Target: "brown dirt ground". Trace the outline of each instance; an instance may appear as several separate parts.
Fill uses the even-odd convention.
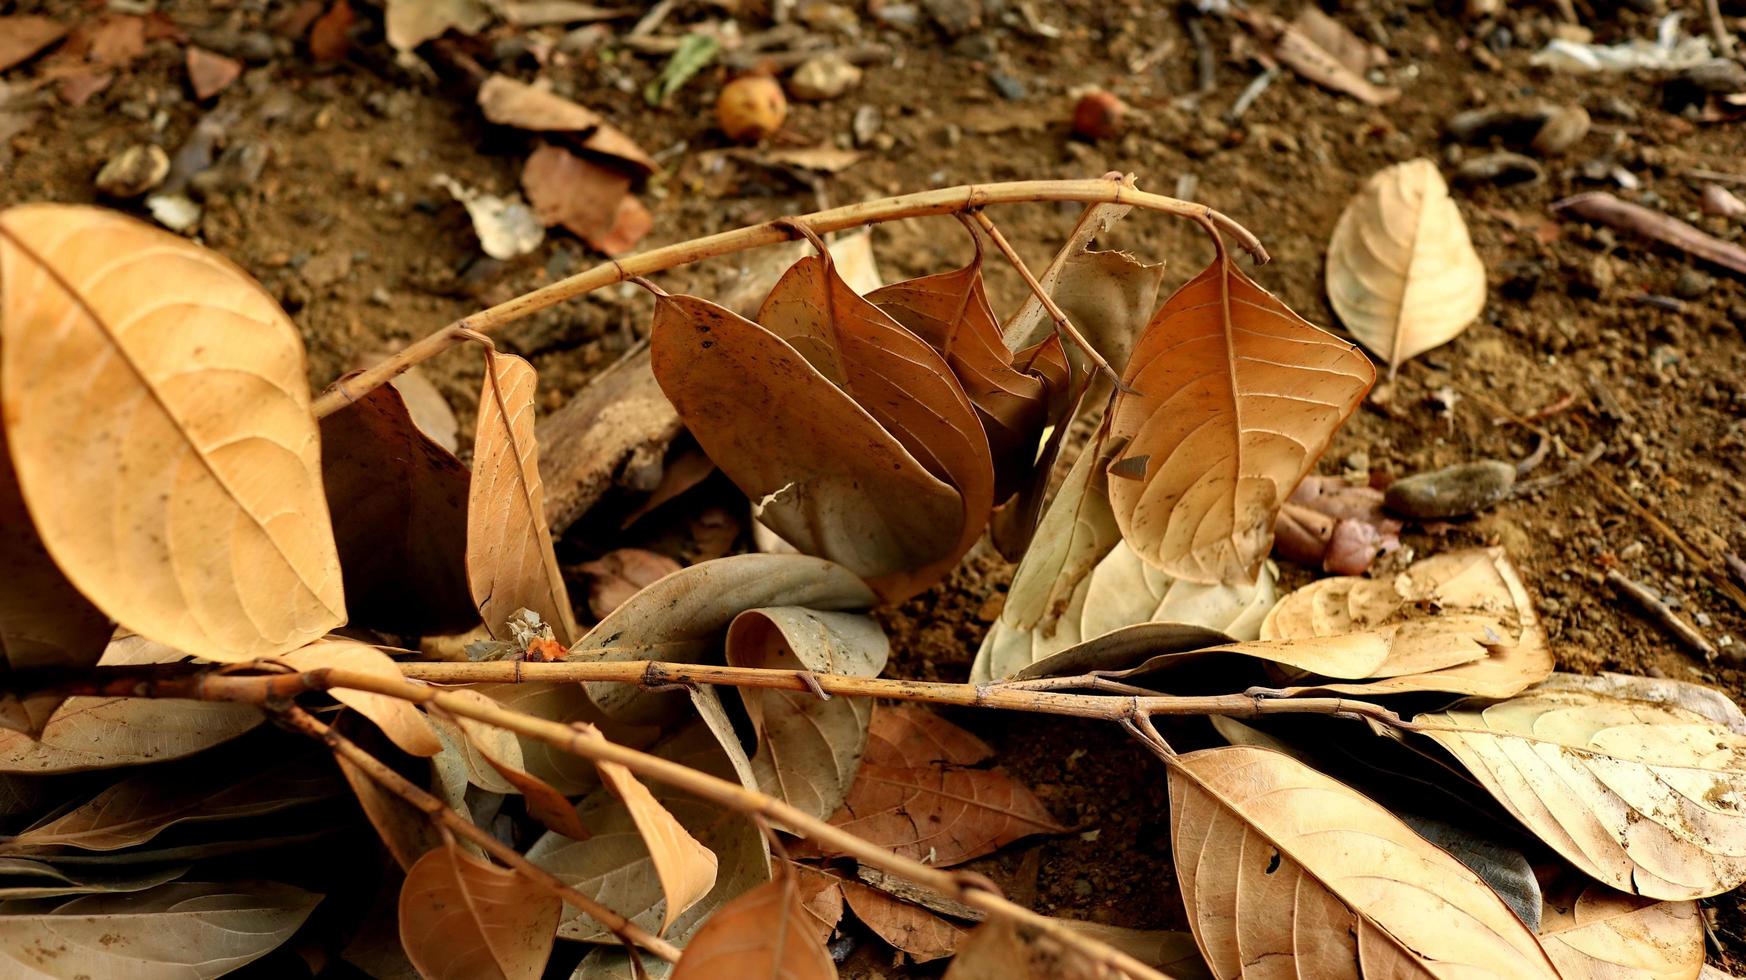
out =
[[[1402,367],[1386,407],[1368,403],[1342,430],[1321,466],[1391,477],[1478,457],[1523,458],[1534,438],[1507,416],[1527,416],[1571,393],[1576,401],[1542,423],[1572,447],[1608,444],[1596,469],[1620,486],[1630,505],[1587,476],[1408,542],[1420,552],[1482,543],[1506,545],[1536,595],[1565,669],[1654,672],[1741,692],[1740,660],[1701,663],[1601,584],[1610,567],[1673,595],[1717,637],[1746,644],[1746,618],[1636,505],[1709,557],[1746,547],[1746,283],[1659,246],[1549,216],[1548,203],[1585,187],[1581,164],[1609,153],[1644,182],[1636,197],[1737,241],[1741,224],[1699,215],[1697,187],[1678,175],[1690,166],[1737,171],[1743,146],[1738,125],[1697,123],[1663,108],[1661,85],[1649,77],[1584,78],[1529,69],[1526,58],[1552,30],[1546,3],[1502,15],[1512,42],[1484,61],[1470,50],[1493,33],[1428,0],[1351,0],[1329,9],[1386,46],[1405,97],[1374,109],[1284,75],[1235,127],[1218,119],[1254,72],[1235,26],[1210,22],[1219,86],[1195,107],[1177,101],[1195,87],[1193,47],[1170,4],[1082,1],[1037,7],[1064,35],[1051,41],[1000,25],[954,41],[930,28],[894,32],[861,15],[862,36],[892,44],[895,63],[871,67],[859,89],[834,102],[795,105],[786,130],[800,145],[837,140],[861,104],[878,106],[889,143],[843,174],[813,182],[722,156],[709,109],[725,75],[711,68],[659,112],[632,95],[659,69],[659,59],[590,52],[546,71],[564,92],[608,115],[669,167],[645,193],[657,221],[647,247],[832,204],[945,184],[1134,171],[1145,188],[1170,193],[1180,175],[1199,176],[1198,197],[1256,230],[1275,257],[1256,277],[1313,322],[1335,323],[1321,287],[1324,244],[1342,205],[1370,172],[1415,155],[1449,159],[1441,123],[1458,109],[1541,99],[1588,106],[1598,125],[1537,184],[1457,190],[1493,288],[1487,311],[1461,338]],[[461,86],[423,83],[397,68],[373,27],[342,64],[318,67],[287,39],[221,99],[242,111],[227,140],[263,142],[271,156],[258,182],[211,198],[199,235],[261,279],[303,326],[316,387],[375,352],[593,263],[583,244],[556,234],[534,255],[506,264],[481,257],[463,211],[430,182],[438,172],[495,191],[514,189],[528,139],[484,125]],[[1169,861],[1163,770],[1109,728],[1078,722],[958,714],[1080,834],[1012,846],[979,867],[1041,910],[1135,926],[1182,926]],[[187,92],[179,45],[161,40],[110,88],[80,108],[59,105],[12,141],[0,202],[94,200],[91,177],[108,157],[134,141],[176,148],[205,110]],[[646,307],[628,286],[535,316],[502,332],[505,346],[529,353],[541,372],[546,409],[558,406],[645,327]],[[998,561],[973,560],[938,589],[889,613],[898,674],[960,680],[1011,572]],[[935,222],[885,227],[874,240],[887,280],[940,270],[965,256],[962,235]],[[1191,228],[1136,214],[1116,230],[1114,244],[1171,264],[1166,286],[1188,278],[1210,254]],[[269,28],[285,4],[163,2],[157,7],[208,45]],[[1107,86],[1145,115],[1127,136],[1095,146],[1069,138],[1070,89]],[[1077,209],[1034,205],[998,215],[1029,260],[1041,265]],[[480,374],[474,358],[453,352],[425,367],[467,423]],[[1653,35],[1653,19],[1624,4],[1577,4],[1602,42]],[[1746,918],[1735,895],[1710,902],[1725,964],[1746,965]],[[530,79],[538,67],[509,30],[475,46],[486,67]],[[1690,269],[1714,279],[1676,311],[1639,300],[1645,294],[1667,296]],[[871,941],[845,967],[847,976],[882,975],[890,961]],[[991,268],[993,295],[1008,310],[1021,294],[1015,276]],[[1021,81],[1027,96],[1007,102],[989,84],[991,67]],[[85,4],[23,2],[0,11],[37,10],[72,19]],[[1127,64],[1162,42],[1171,47],[1154,68],[1134,73]],[[668,288],[711,288],[707,274],[666,276]],[[1625,410],[1621,419],[1596,405],[1595,377]],[[702,2],[677,20],[722,14]],[[757,10],[744,9],[746,31],[766,26]],[[1448,387],[1458,396],[1449,412],[1434,393]]]

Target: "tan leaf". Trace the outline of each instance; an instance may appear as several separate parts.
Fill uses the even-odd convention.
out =
[[[827,943],[841,919],[844,906],[842,879],[803,864],[788,862],[785,867],[798,878],[798,898],[806,916],[806,920],[820,944]]]
[[[632,772],[620,764],[601,761],[596,763],[605,784],[623,803],[648,849],[652,864],[666,899],[666,910],[659,930],[664,934],[680,915],[710,892],[716,883],[718,860],[716,854],[693,837]],[[591,737],[600,738],[599,733],[590,730]]]
[[[22,495],[49,554],[78,591],[127,628],[208,660],[242,661],[292,650],[345,621],[340,572],[321,486],[318,437],[309,402],[300,332],[262,288],[228,261],[192,243],[113,212],[68,205],[26,205],[0,213],[0,378],[9,446]]]
[[[1449,751],[1498,802],[1543,841],[1586,874],[1621,891],[1672,901],[1712,896],[1746,882],[1746,752],[1746,737],[1696,712],[1667,703],[1553,685],[1534,688],[1506,701],[1465,702],[1448,710],[1414,716],[1415,728]]]
[[[957,560],[952,552],[964,529],[966,508],[960,492],[928,470],[873,417],[780,338],[752,322],[696,297],[668,296],[658,298],[651,339],[654,369],[662,388],[706,453],[759,507],[759,520],[802,551],[835,561],[872,583],[887,598],[904,597],[923,587],[918,569],[944,570]]]
[[[1210,975],[1201,956],[1192,933],[1172,930],[1144,930],[1114,926],[1096,922],[1057,917],[1057,921],[1076,932],[1082,933],[1131,956],[1145,964],[1157,968],[1175,980],[1192,980]]]
[[[1050,294],[1071,322],[1109,363],[1119,370],[1128,362],[1134,343],[1157,308],[1158,293],[1165,268],[1163,263],[1145,263],[1124,252],[1089,250],[1072,253],[1062,265]],[[1090,371],[1089,359],[1075,344],[1067,352],[1078,374]]]
[[[1102,980],[1110,974],[1101,965],[1030,924],[1020,924],[1004,918],[996,918],[983,923],[963,938],[958,952],[944,975],[945,980]]]
[[[758,323],[793,347],[816,369],[863,408],[935,477],[952,485],[962,497],[962,518],[956,529],[956,543],[941,557],[916,571],[908,590],[917,592],[939,580],[980,536],[993,503],[994,473],[988,438],[968,397],[940,353],[847,286],[828,255],[803,257],[779,280],[759,312]]]
[[[1695,901],[1661,902],[1625,894],[1597,885],[1579,883],[1560,894],[1546,896],[1540,932],[1541,943],[1565,980],[1690,980],[1699,974],[1705,959],[1704,930]]]
[[[887,943],[921,963],[952,955],[969,932],[916,905],[901,901],[862,884],[844,881],[840,886],[845,900],[860,921]]]
[[[1452,340],[1478,316],[1486,300],[1486,269],[1471,243],[1466,225],[1434,161],[1421,158],[1392,166],[1374,174],[1341,214],[1328,247],[1326,278],[1329,301],[1342,322],[1359,341],[1393,369],[1410,358]]]
[[[183,865],[122,874],[92,873],[83,869],[71,871],[40,861],[21,858],[0,858],[0,873],[7,882],[0,886],[0,900],[65,898],[82,895],[139,892],[177,880],[189,872],[189,866]]]
[[[1086,206],[1068,237],[1039,276],[1039,282],[1053,299],[1055,289],[1065,272],[1066,266],[1087,250],[1095,240],[1132,211],[1132,205],[1099,203]],[[1002,326],[1003,339],[1011,349],[1024,349],[1040,342],[1055,331],[1055,327],[1040,299],[1033,294],[1027,296],[1017,311]],[[1120,176],[1113,173],[1106,177],[1118,177],[1122,187],[1135,187],[1134,175]]]
[[[1354,410],[1374,379],[1374,367],[1358,350],[1306,322],[1250,280],[1222,253],[1205,271],[1178,290],[1158,311],[1138,340],[1122,380],[1133,391],[1118,393],[1111,422],[1111,438],[1127,441],[1124,457],[1110,466],[1110,500],[1123,537],[1142,558],[1177,578],[1205,582],[1253,582],[1271,546],[1275,513],[1326,448],[1335,430]]]
[[[415,756],[435,755],[442,748],[424,714],[410,702],[385,695],[339,687],[328,690],[332,697],[370,719],[401,749]],[[352,640],[323,640],[284,655],[281,659],[301,672],[332,667],[393,680],[401,678],[400,670],[389,657],[374,647]]]
[[[15,15],[0,18],[0,72],[23,62],[56,41],[60,40],[67,32],[65,27],[49,17],[33,15]]]
[[[867,751],[843,809],[830,821],[852,833],[902,854],[944,867],[971,860],[1030,834],[1059,832],[1063,830],[1033,793],[999,768],[983,768],[993,751],[973,735],[916,706],[879,706],[874,713]]]
[[[647,211],[629,195],[632,179],[623,171],[587,160],[559,147],[545,143],[536,149],[523,166],[521,185],[536,215],[546,226],[561,225],[607,255],[618,255],[630,250],[650,228],[649,221],[637,219],[636,212],[646,217]]]
[[[1063,601],[1122,538],[1109,504],[1106,468],[1123,446],[1106,438],[1107,429],[1101,427],[1071,466],[1032,535],[1031,543],[1015,570],[1000,621],[1014,629],[1049,629],[1064,611]]]
[[[583,798],[577,812],[595,836],[583,843],[554,834],[543,835],[526,853],[530,861],[650,930],[659,929],[664,917],[664,894],[647,845],[624,801],[603,787]],[[702,923],[731,899],[771,879],[766,838],[753,822],[735,810],[720,807],[657,783],[655,797],[689,834],[715,854],[719,862],[714,889],[677,918],[664,934],[671,942],[683,945]],[[654,754],[725,779],[750,785],[738,744],[720,739],[708,723],[694,722],[648,750]],[[590,918],[574,911],[559,928],[566,939],[616,944],[616,939]]]
[[[443,846],[442,838],[428,815],[412,806],[404,799],[386,790],[370,776],[343,756],[335,754],[334,758],[364,813],[391,855],[403,870],[409,870],[425,853]]]
[[[423,384],[427,394],[446,409],[435,389],[419,375],[402,376],[396,384],[377,388],[321,421],[323,487],[331,512],[352,625],[412,636],[461,632],[478,622],[465,571],[469,470],[450,453],[421,430],[397,384]]]
[[[439,37],[451,29],[465,35],[475,34],[491,22],[491,11],[482,0],[388,0],[384,17],[387,40],[396,51],[409,52],[425,42]]]
[[[10,975],[31,978],[136,978],[140,980],[207,980],[232,972],[272,951],[294,934],[322,897],[282,883],[234,881],[223,883],[172,883],[129,894],[90,895],[59,903],[43,911],[23,911],[0,916],[0,955],[25,972]]]
[[[757,737],[757,749],[750,761],[759,789],[821,820],[829,817],[843,804],[864,752],[873,705],[868,698],[835,697],[825,700],[810,692],[743,689],[739,691]],[[871,677],[879,675],[889,655],[889,643],[878,622],[867,616],[840,612],[820,612],[800,607],[775,607],[745,611],[735,618],[726,637],[725,654],[728,665]]]
[[[609,124],[596,112],[544,89],[494,73],[481,84],[478,93],[478,102],[486,119],[493,123],[533,132],[577,133],[581,148],[628,163],[644,174],[651,174],[659,169],[656,163],[622,132]]]
[[[534,400],[537,376],[525,359],[485,349],[485,378],[481,395],[468,506],[467,567],[473,595],[488,630],[496,639],[509,639],[507,620],[520,608],[531,609],[552,628],[559,643],[568,647],[579,635],[546,522],[535,435]]]
[[[1354,46],[1363,44],[1341,25],[1324,16],[1311,5],[1306,5],[1305,11],[1291,24],[1269,14],[1252,15],[1243,19],[1260,28],[1264,34],[1275,35],[1274,56],[1305,78],[1332,90],[1350,95],[1367,105],[1378,106],[1391,103],[1400,97],[1399,90],[1373,84],[1351,58]]]
[[[454,720],[462,737],[456,747],[465,757],[469,781],[493,792],[521,794],[529,814],[551,830],[577,840],[587,840],[591,833],[578,817],[573,804],[545,781],[525,771],[520,741],[512,732],[457,715]],[[456,696],[483,706],[492,703],[486,695],[476,690],[453,691]],[[451,733],[450,742],[456,741]]]
[[[466,854],[451,846],[428,851],[409,871],[402,885],[399,907],[400,935],[407,955],[426,980],[536,980],[542,974],[553,945],[562,904],[557,897],[531,888],[519,874]]]
[[[646,748],[659,739],[660,731],[653,726],[631,726],[617,723],[592,702],[582,685],[568,683],[525,682],[476,686],[470,688],[508,709],[567,724],[586,723],[601,728],[611,741],[634,748]],[[591,762],[536,739],[517,737],[521,753],[520,768],[565,795],[579,795],[599,788],[598,774]]]
[[[1170,764],[1171,822],[1178,881],[1201,950],[1216,977],[1238,976],[1265,959],[1271,967],[1318,977],[1483,975],[1556,978],[1557,972],[1527,928],[1477,876],[1368,798],[1280,753],[1248,747],[1224,747],[1183,754]]]
[[[801,900],[799,884],[793,874],[781,873],[773,880],[734,899],[708,920],[687,945],[671,976],[673,980],[713,980],[730,977],[779,977],[783,980],[834,980],[838,973],[831,957],[810,927],[810,916]]]
[[[53,666],[82,667],[97,663],[113,632],[110,620],[65,579],[39,538],[18,489],[3,428],[0,428],[0,568],[6,569],[6,586],[0,589],[0,663],[8,670]],[[15,692],[0,692],[0,727],[32,735],[37,735],[65,698],[37,695],[19,697]]]

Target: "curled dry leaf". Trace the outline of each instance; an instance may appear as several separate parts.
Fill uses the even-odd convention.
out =
[[[739,555],[698,563],[668,576],[641,591],[599,623],[568,655],[567,660],[654,660],[685,663],[702,662],[716,654],[733,620],[745,610],[790,605],[820,611],[839,611],[870,608],[876,598],[864,583],[843,567],[821,559],[799,555]],[[641,691],[623,683],[593,682],[584,685],[593,701],[614,720],[635,724],[661,724],[671,713],[672,700],[668,695]]]
[[[1129,391],[1119,392],[1111,416],[1111,438],[1127,441],[1124,456],[1110,466],[1110,500],[1124,539],[1143,559],[1179,579],[1208,582],[1253,582],[1271,546],[1275,513],[1326,448],[1335,430],[1354,410],[1374,379],[1374,368],[1358,350],[1303,320],[1246,277],[1222,251],[1208,268],[1172,295],[1142,332],[1122,378]]]
[[[443,749],[460,755],[466,767],[468,781],[490,792],[522,794],[529,814],[551,830],[577,840],[586,840],[591,833],[579,819],[571,802],[544,781],[525,770],[520,741],[513,733],[466,717],[455,716],[453,728],[445,732]],[[486,695],[475,690],[454,691],[456,696],[484,706],[491,702]]]
[[[770,881],[735,898],[711,917],[689,942],[671,976],[673,980],[714,980],[729,977],[769,977],[784,980],[833,980],[837,975],[835,964],[812,927],[810,915],[802,902],[800,885],[794,874],[784,871]]]
[[[1695,901],[1657,901],[1622,893],[1591,883],[1574,882],[1546,898],[1540,931],[1541,943],[1565,980],[1685,980],[1698,976],[1705,959],[1704,930]]]
[[[1326,265],[1327,290],[1331,306],[1355,337],[1393,369],[1410,358],[1452,340],[1478,316],[1486,300],[1486,269],[1471,243],[1467,227],[1434,161],[1418,159],[1392,166],[1374,174],[1343,211],[1330,240]]]
[[[966,507],[960,492],[928,469],[878,421],[783,340],[758,325],[706,301],[689,296],[663,296],[657,300],[651,343],[655,375],[679,414],[710,458],[759,506],[758,519],[800,550],[837,562],[873,584],[887,599],[907,596],[923,586],[916,569],[933,568],[941,573],[957,559],[952,552],[964,532]]]
[[[876,707],[872,721],[867,750],[843,808],[830,821],[850,832],[901,854],[944,867],[977,858],[1024,836],[1064,830],[1031,791],[999,768],[981,768],[993,754],[991,749],[971,734],[916,706]]]
[[[467,568],[473,596],[486,626],[495,639],[509,639],[508,618],[520,608],[532,610],[552,628],[558,642],[568,647],[580,635],[555,555],[546,520],[535,430],[534,403],[537,374],[524,359],[485,349],[485,379],[481,393],[468,506]]]
[[[352,625],[412,636],[461,632],[478,622],[466,575],[468,469],[419,427],[398,384],[421,384],[435,404],[448,409],[429,382],[416,375],[376,388],[320,422],[323,479],[333,524]]]
[[[796,876],[798,881],[799,900],[806,914],[806,922],[821,944],[828,942],[843,914],[844,898],[841,878],[803,864],[790,861],[785,864],[787,872]]]
[[[1700,714],[1675,705],[1553,684],[1496,703],[1465,702],[1446,711],[1415,715],[1415,729],[1448,750],[1491,795],[1540,839],[1589,876],[1622,891],[1667,900],[1685,900],[1718,894],[1746,882],[1746,809],[1737,802],[1746,797],[1746,737]]]
[[[478,102],[486,119],[493,123],[534,132],[575,134],[580,149],[620,161],[647,175],[659,169],[656,163],[625,134],[608,123],[597,113],[551,92],[501,75],[491,75],[480,85]]]
[[[328,691],[335,699],[359,712],[374,723],[402,750],[414,756],[431,756],[441,750],[441,745],[423,713],[410,702],[381,694],[336,687]],[[280,659],[300,671],[328,668],[340,668],[394,680],[401,677],[399,669],[390,658],[376,648],[352,640],[323,640],[284,655]]]
[[[932,475],[956,488],[962,500],[961,519],[947,532],[957,540],[945,553],[914,570],[893,598],[907,596],[937,582],[980,536],[993,503],[994,474],[988,439],[972,404],[944,359],[937,351],[849,287],[827,254],[799,259],[779,281],[759,312],[758,323],[802,355],[810,365],[864,409]]]
[[[1100,428],[1076,459],[1036,527],[1029,546],[1014,573],[1000,621],[1015,630],[1048,629],[1059,619],[1071,594],[1122,537],[1108,501],[1106,468],[1123,446],[1107,439],[1107,428]]]
[[[317,428],[310,408],[300,332],[260,285],[214,252],[121,215],[89,207],[29,204],[0,213],[0,390],[4,390],[6,435],[22,496],[47,550],[71,583],[98,607],[129,629],[209,660],[240,661],[283,653],[316,638],[345,620],[340,571],[321,485]]]
[[[91,895],[62,902],[7,903],[6,914],[0,917],[0,954],[31,978],[138,977],[148,980],[206,980],[224,975],[267,954],[292,937],[322,897],[288,885],[270,882],[235,881],[222,883],[171,883],[129,894]]]
[[[759,789],[817,818],[827,819],[842,805],[862,759],[873,707],[870,699],[843,697],[822,699],[811,692],[741,689],[740,694],[757,737],[757,748],[750,761]],[[864,615],[815,611],[797,606],[748,610],[735,618],[726,637],[725,655],[728,665],[872,677],[882,671],[889,654],[889,642],[876,620]]]
[[[543,835],[527,852],[528,860],[651,931],[662,926],[665,902],[660,879],[652,864],[651,850],[624,800],[604,787],[585,796],[576,807],[581,819],[594,834],[584,843],[552,834]],[[655,784],[655,799],[692,839],[713,853],[717,860],[715,886],[699,901],[674,919],[664,936],[682,946],[704,921],[731,899],[771,879],[767,842],[755,824],[740,813]],[[728,780],[749,784],[749,776],[742,775],[743,759],[704,722],[694,722],[648,750],[654,754]],[[566,939],[615,944],[617,940],[592,919],[577,912],[566,918],[559,932]]]
[[[1283,754],[1250,747],[1225,747],[1179,755],[1170,765],[1171,822],[1178,881],[1197,941],[1215,976],[1238,976],[1262,961],[1317,977],[1456,974],[1556,978],[1558,974],[1532,934],[1480,878],[1369,799]]]
[[[952,955],[958,948],[968,931],[918,906],[897,899],[859,883],[843,881],[840,886],[844,899],[860,921],[887,943],[906,954],[918,964]]]
[[[408,958],[426,980],[536,980],[541,976],[552,948],[562,905],[558,897],[530,888],[521,875],[448,846],[428,851],[408,872],[401,888],[399,907],[400,936]]]
[[[81,895],[138,892],[174,881],[189,872],[189,866],[181,865],[119,875],[63,870],[45,862],[19,858],[0,858],[0,873],[5,883],[0,885],[0,900],[64,898]]]
[[[1110,975],[1101,965],[1029,923],[1019,924],[1005,918],[996,918],[983,923],[963,937],[959,950],[944,974],[945,980],[1099,980]]]
[[[590,609],[597,618],[604,618],[642,589],[681,569],[680,564],[665,555],[638,548],[620,548],[607,552],[597,559],[580,565],[580,570],[590,576],[588,599]]]

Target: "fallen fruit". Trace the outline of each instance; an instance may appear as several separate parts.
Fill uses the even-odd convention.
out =
[[[1083,95],[1074,109],[1072,127],[1075,134],[1090,140],[1100,140],[1114,137],[1121,132],[1128,107],[1122,100],[1107,91],[1094,90]]]
[[[738,142],[751,143],[760,142],[780,129],[786,117],[787,100],[779,83],[768,75],[755,74],[739,77],[723,88],[716,105],[716,113],[719,126],[728,137]]]

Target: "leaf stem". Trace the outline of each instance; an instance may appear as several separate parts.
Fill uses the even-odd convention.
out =
[[[1203,205],[1137,190],[1119,180],[1099,179],[1015,181],[952,187],[858,203],[787,219],[788,227],[773,221],[682,242],[601,264],[451,323],[352,377],[333,384],[315,400],[312,407],[317,417],[329,416],[414,365],[458,343],[467,329],[484,334],[516,319],[613,284],[706,259],[790,240],[794,224],[822,234],[898,219],[969,212],[989,205],[1057,201],[1122,204],[1171,214],[1227,230],[1259,263],[1268,260],[1266,251],[1254,235],[1227,216]]]

